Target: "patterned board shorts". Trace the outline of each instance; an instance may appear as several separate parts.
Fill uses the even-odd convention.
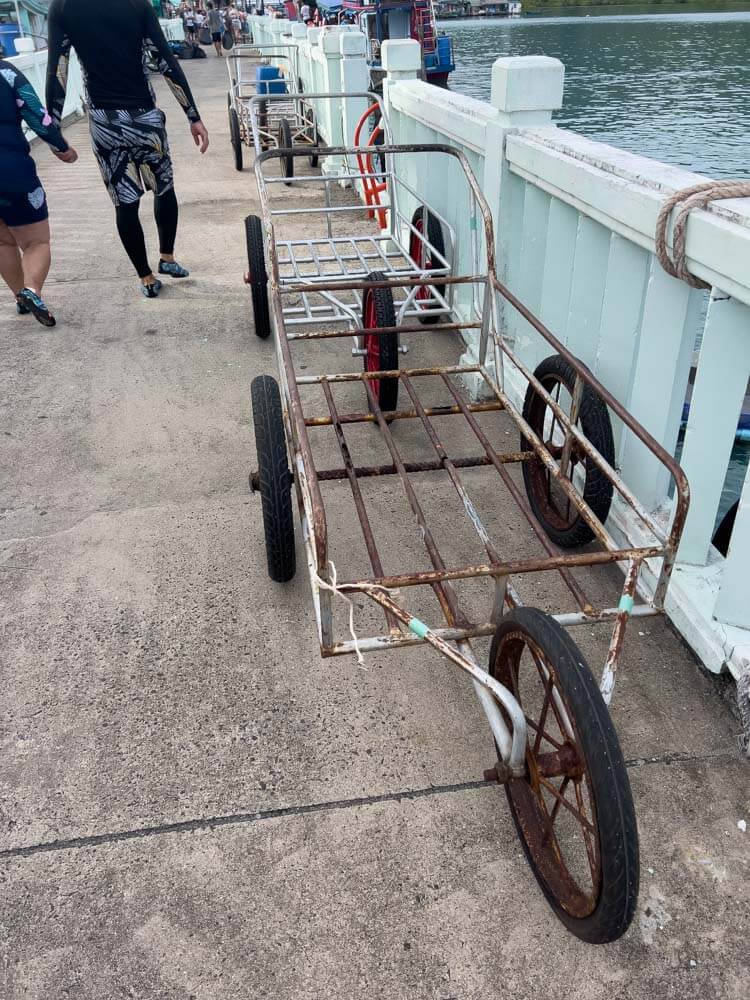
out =
[[[89,108],[89,119],[93,150],[98,161],[105,184],[115,206],[136,203],[147,188],[160,196],[173,187],[173,171],[165,125],[165,114],[158,108],[139,110],[113,110]]]

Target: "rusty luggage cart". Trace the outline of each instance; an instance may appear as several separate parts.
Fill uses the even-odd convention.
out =
[[[322,656],[327,657],[428,645],[469,675],[489,725],[498,756],[484,778],[502,784],[528,861],[552,909],[573,934],[592,943],[612,942],[626,931],[635,911],[640,876],[637,829],[628,776],[608,708],[627,620],[661,613],[688,505],[688,483],[675,461],[496,276],[492,216],[464,155],[447,145],[380,146],[389,229],[376,229],[370,208],[336,185],[336,174],[296,179],[310,188],[294,209],[273,199],[284,179],[269,169],[277,159],[303,150],[269,150],[254,163],[262,209],[250,262],[257,334],[270,333],[268,302],[255,292],[268,281],[280,383],[267,374],[252,381],[252,401],[258,464],[250,484],[261,494],[268,572],[279,583],[291,579],[296,567],[292,485],[296,493]],[[472,270],[458,273],[455,233],[402,177],[407,162],[448,159],[467,191]],[[675,482],[674,519],[666,527],[644,508],[615,469],[612,417]],[[476,362],[400,366],[397,337],[411,338],[411,351],[443,349],[456,331],[478,335]],[[532,372],[500,331],[500,311],[520,315],[549,355]],[[601,623],[613,628],[599,687],[568,629]],[[350,525],[341,521],[341,491],[349,487],[370,571],[350,571],[355,558]],[[606,522],[614,499],[638,521],[640,545],[619,544]],[[523,602],[522,591],[537,594],[540,579],[560,591],[573,608],[553,615]],[[468,533],[482,554],[467,559],[446,501],[435,499],[441,486],[468,517]],[[616,595],[608,605],[585,594],[577,570],[596,566]],[[531,530],[525,534],[496,516],[495,494],[504,488]],[[400,484],[418,530],[405,536],[393,507],[393,482]],[[362,343],[363,370],[355,370],[337,344],[350,335]],[[404,539],[396,549],[400,565],[390,571],[375,536]],[[336,504],[338,534],[346,530],[343,558],[327,517],[325,495]],[[323,463],[318,436],[326,431],[341,461]],[[510,534],[515,543],[538,551],[502,554],[496,537]],[[638,595],[642,569],[656,581],[653,601]],[[367,149],[327,148],[320,155],[344,161]],[[304,237],[283,233],[292,216],[305,224]],[[483,668],[474,650],[490,644],[488,666]],[[315,362],[324,354],[337,369],[317,372]],[[384,613],[385,629],[370,629],[372,616]],[[346,218],[346,235],[331,233]],[[418,431],[422,448],[412,456]]]
[[[317,165],[317,147],[320,142],[313,105],[308,97],[302,93],[302,85],[298,71],[298,53],[296,45],[239,46],[226,55],[229,78],[229,87],[227,96],[230,136],[235,166],[239,172],[243,169],[243,147],[255,148],[258,153],[267,148],[303,145],[307,147],[311,164]],[[251,102],[255,110],[255,121],[251,121]],[[286,167],[293,167],[293,161],[285,160]]]

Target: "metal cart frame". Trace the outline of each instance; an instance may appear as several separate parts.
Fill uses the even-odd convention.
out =
[[[389,141],[377,151],[385,158],[390,226],[386,232],[368,237],[369,253],[351,275],[337,257],[338,276],[322,269],[312,240],[278,240],[276,227],[288,212],[330,213],[364,210],[360,204],[345,208],[328,203],[316,208],[272,209],[269,188],[280,179],[267,175],[269,164],[282,155],[303,156],[302,150],[263,152],[255,163],[270,270],[269,282],[286,438],[291,461],[322,656],[326,657],[428,644],[470,676],[501,757],[490,776],[510,787],[529,774],[529,721],[513,692],[480,666],[470,646],[473,638],[495,635],[507,612],[524,604],[510,577],[547,571],[558,573],[579,610],[550,616],[563,628],[609,622],[613,630],[600,687],[608,705],[628,619],[661,614],[689,502],[688,482],[676,461],[496,276],[493,218],[464,154],[446,145],[393,146]],[[409,265],[395,266],[378,241],[390,241],[406,258],[398,237],[409,221],[398,208],[403,189],[396,167],[399,155],[450,156],[460,164],[470,192],[473,273],[458,275],[451,266],[452,248],[438,271],[420,272]],[[365,289],[388,288],[399,302],[396,326],[378,329],[378,334],[429,334],[433,331],[479,331],[477,363],[393,370],[311,374],[296,369],[293,352],[296,343],[368,334],[357,314]],[[584,435],[578,423],[586,394],[595,394],[674,479],[675,503],[671,525],[666,529],[639,501],[613,465]],[[433,568],[427,571],[385,574],[359,481],[393,475],[401,482]],[[429,471],[446,472],[487,554],[484,563],[447,566],[409,476]],[[461,470],[492,466],[547,553],[543,558],[509,559],[500,556],[461,476]],[[513,463],[535,463],[567,498],[568,508],[586,524],[598,545],[595,550],[563,552],[550,541],[508,468]],[[370,576],[348,579],[332,571],[322,484],[348,480],[372,569]],[[574,372],[569,413],[520,359],[500,333],[500,304],[517,312]],[[604,475],[621,502],[637,517],[648,543],[624,547],[618,544],[574,483],[572,468],[575,463]],[[376,635],[340,639],[334,632],[333,603],[339,595],[368,595],[385,613],[386,631]],[[618,605],[596,608],[572,572],[576,569],[617,563],[626,571]],[[552,414],[551,441],[545,441],[514,402],[506,383],[506,368],[521,376]],[[376,466],[356,463],[347,443],[347,427],[376,423],[392,461]],[[469,620],[459,602],[452,582],[485,577],[492,582],[492,597],[485,620]],[[477,417],[486,411],[504,411],[514,422],[523,442],[519,451],[502,451],[492,443]],[[402,420],[419,421],[434,452],[433,460],[408,463],[401,456],[397,430]],[[479,452],[451,458],[432,418],[450,416],[463,420]],[[425,623],[409,612],[394,590],[408,594],[412,587],[431,587],[446,621],[440,624]],[[343,463],[335,469],[317,470],[309,435],[320,427],[333,427]],[[384,414],[373,388],[376,380],[396,376],[409,397],[407,405]],[[361,383],[368,411],[339,413],[332,390],[338,383]],[[426,286],[441,309],[441,322],[429,331],[416,322],[420,309],[413,308],[415,291]],[[435,408],[421,402],[418,385],[425,376],[440,379],[451,402]],[[472,314],[463,319],[450,316],[453,289],[468,284],[474,289]],[[653,599],[637,602],[639,574],[647,561],[660,563]],[[550,678],[547,693],[564,734],[577,728]],[[306,413],[299,389],[313,384],[321,388],[328,412]],[[602,934],[567,919],[563,903],[557,914],[586,940],[612,940],[627,927]],[[466,376],[480,379],[488,401],[474,402],[456,380]],[[345,163],[372,149],[339,147],[322,152]],[[565,775],[562,747],[546,755],[544,767]],[[371,260],[388,273],[378,281],[367,280]],[[301,177],[298,182],[323,182],[326,191],[335,178]],[[449,292],[439,297],[434,286],[436,274]]]

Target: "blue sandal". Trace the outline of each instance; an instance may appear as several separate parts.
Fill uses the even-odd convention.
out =
[[[33,314],[37,321],[46,327],[54,327],[56,324],[56,320],[45,303],[38,294],[28,288],[23,288],[16,297],[18,311],[24,310]]]
[[[175,261],[168,261],[160,260],[158,268],[158,273],[168,275],[174,278],[185,278],[189,276],[189,271],[181,265]]]

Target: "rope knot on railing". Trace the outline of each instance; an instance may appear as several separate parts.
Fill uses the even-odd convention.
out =
[[[729,180],[725,181],[707,181],[676,192],[666,200],[661,209],[656,223],[656,253],[661,265],[670,275],[686,282],[694,288],[709,289],[711,285],[689,272],[687,267],[686,254],[686,232],[688,219],[692,210],[705,208],[713,201],[736,198],[750,198],[750,181]],[[671,215],[678,205],[679,207],[675,217],[671,254],[667,241],[667,233]]]

